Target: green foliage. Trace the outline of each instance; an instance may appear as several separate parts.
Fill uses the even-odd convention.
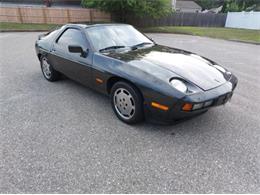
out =
[[[258,7],[260,4],[260,0],[225,0],[224,3],[223,7],[222,12],[236,12],[245,11],[249,8],[251,7],[255,8],[253,7]]]
[[[88,8],[98,8],[116,15],[120,17],[121,21],[125,21],[126,16],[130,14],[141,17],[145,16],[149,16],[154,18],[158,18],[166,15],[170,13],[171,13],[171,0],[82,0],[82,6]]]
[[[260,0],[194,0],[204,9],[209,9],[218,7],[222,5],[223,5],[222,13],[223,12],[236,12],[252,10],[258,10],[258,9],[260,6]]]
[[[230,12],[239,12],[241,9],[237,3],[233,1],[234,2],[227,3],[226,10],[228,10]]]

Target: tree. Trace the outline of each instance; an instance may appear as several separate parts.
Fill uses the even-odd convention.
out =
[[[238,12],[243,11],[250,10],[254,8],[260,7],[260,0],[194,0],[204,9],[209,9],[218,7],[222,5],[223,5],[222,12],[232,12],[236,11]]]
[[[258,7],[260,3],[260,1],[258,0],[225,0],[224,3],[223,7],[222,12],[238,12],[247,10],[247,8],[252,7]]]
[[[142,17],[145,16],[149,16],[154,18],[158,18],[166,15],[170,13],[171,13],[172,9],[171,0],[82,0],[82,5],[83,7],[92,8],[98,8],[105,11],[109,12],[118,16],[122,22],[126,22],[126,16],[130,14],[136,16]]]

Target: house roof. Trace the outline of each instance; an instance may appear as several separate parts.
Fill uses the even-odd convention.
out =
[[[176,8],[179,9],[202,9],[198,4],[193,1],[187,0],[177,0],[176,3]]]

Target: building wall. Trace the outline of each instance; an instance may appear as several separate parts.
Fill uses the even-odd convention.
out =
[[[176,8],[176,11],[179,12],[192,13],[196,13],[200,11],[201,11],[201,9],[191,8]]]
[[[175,0],[174,2],[173,0],[173,4],[175,1],[175,10],[178,12],[184,12],[195,13],[200,11],[201,9],[201,7],[193,0]]]
[[[260,30],[260,12],[230,12],[227,14],[227,18],[226,22],[225,27],[236,28],[253,29]]]

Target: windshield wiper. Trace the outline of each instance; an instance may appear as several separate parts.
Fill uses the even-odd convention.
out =
[[[139,48],[137,47],[143,47],[141,46],[147,45],[154,44],[150,42],[143,42],[132,46],[131,45],[132,50],[135,50]]]
[[[113,49],[125,48],[125,46],[121,46],[119,45],[117,46],[110,46],[99,50],[100,52],[108,50]]]

